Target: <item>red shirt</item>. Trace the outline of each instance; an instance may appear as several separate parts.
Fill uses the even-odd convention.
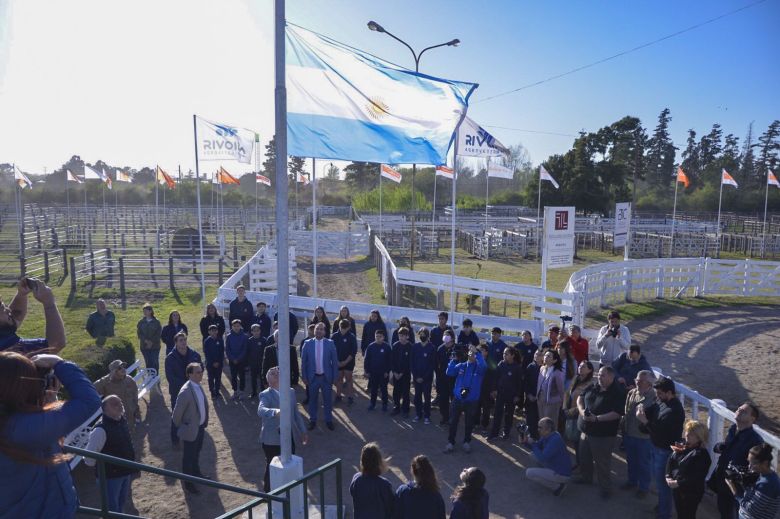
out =
[[[568,341],[571,346],[572,354],[578,364],[583,361],[588,359],[589,345],[588,340],[581,336],[576,342],[572,337],[568,337]]]

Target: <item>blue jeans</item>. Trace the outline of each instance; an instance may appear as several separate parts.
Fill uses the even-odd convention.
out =
[[[313,423],[317,421],[319,402],[319,394],[321,389],[324,402],[324,415],[326,423],[332,422],[332,384],[327,382],[325,377],[315,375],[313,379],[309,381],[308,387],[309,399],[308,409],[310,419]]]
[[[125,501],[129,492],[131,478],[130,474],[122,477],[107,478],[108,510],[114,512],[122,512]]]
[[[661,449],[653,445],[651,450],[652,456],[652,471],[659,497],[657,519],[670,519],[672,508],[672,497],[671,490],[668,486],[665,478],[667,461],[671,454],[671,449]]]
[[[652,453],[651,455],[652,444],[650,440],[626,435],[623,439],[625,449],[627,465],[627,483],[633,486],[637,486],[641,491],[648,491],[650,486]]]

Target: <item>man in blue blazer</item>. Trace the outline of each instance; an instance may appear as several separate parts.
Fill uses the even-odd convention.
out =
[[[329,430],[334,430],[332,415],[332,387],[338,375],[338,359],[336,347],[333,341],[325,337],[325,328],[324,323],[318,323],[315,329],[315,337],[304,342],[301,354],[301,373],[304,383],[308,386],[309,396],[308,410],[310,419],[308,429],[313,430],[316,426],[316,422],[318,414],[319,392],[322,391],[324,402],[324,412],[326,425]]]

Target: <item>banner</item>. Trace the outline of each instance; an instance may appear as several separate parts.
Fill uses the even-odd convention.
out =
[[[613,239],[613,248],[621,248],[626,246],[628,240],[628,236],[631,218],[631,202],[626,202],[624,203],[617,203],[615,207],[615,225]]]
[[[197,150],[199,160],[207,161],[222,160],[235,160],[247,164],[251,163],[257,134],[253,131],[212,122],[196,116],[198,141]]]
[[[259,183],[265,185],[269,187],[271,186],[271,179],[261,174],[256,174],[256,179],[257,183]]]
[[[296,181],[303,184],[304,185],[308,185],[309,181],[309,177],[302,173],[298,173]]]
[[[127,182],[127,183],[131,182],[131,180],[130,175],[120,170],[116,170],[116,181],[121,182]]]
[[[779,188],[780,188],[780,183],[772,170],[768,170],[768,174],[767,181],[768,185],[773,185]]]
[[[175,182],[171,176],[161,168],[157,165],[156,172],[156,178],[158,183],[162,185],[167,185],[167,187],[171,189],[175,189]]]
[[[514,173],[512,169],[497,163],[490,162],[488,166],[487,175],[490,177],[500,178],[512,180],[514,177]]]
[[[677,171],[677,173],[676,182],[681,183],[683,184],[685,188],[689,187],[690,183],[689,179],[682,168],[678,166]]]
[[[401,183],[402,177],[400,173],[386,164],[382,164],[380,168],[380,172],[381,176],[397,183]]]
[[[458,129],[458,156],[485,157],[498,157],[509,153],[509,150],[488,132],[467,116],[466,116]]]
[[[435,175],[441,177],[452,180],[454,176],[454,172],[453,168],[450,168],[444,165],[440,165],[435,167]]]
[[[445,162],[457,126],[466,110],[469,97],[478,85],[437,78],[406,69],[324,36],[287,23],[286,30],[286,67],[288,154],[294,156],[385,163],[441,164]]]
[[[556,189],[559,189],[559,185],[543,165],[541,166],[540,167],[540,180],[545,180],[551,182]]]
[[[573,266],[573,261],[575,249],[575,207],[545,207],[544,218],[544,237],[543,262],[547,268],[561,268]]]
[[[216,175],[217,181],[216,183],[221,184],[229,184],[240,185],[240,181],[235,177],[225,170],[224,167],[220,167],[220,168]]]
[[[32,182],[27,175],[23,172],[16,166],[14,172],[14,177],[17,184],[21,189],[32,188]]]
[[[84,170],[84,179],[86,180],[90,179],[97,180],[103,180],[102,175],[92,168],[88,166],[85,163]]]
[[[80,179],[69,170],[66,170],[66,177],[67,181],[71,182],[75,182],[81,184],[82,180]]]
[[[738,189],[738,185],[734,178],[724,169],[722,171],[722,185],[730,185]]]

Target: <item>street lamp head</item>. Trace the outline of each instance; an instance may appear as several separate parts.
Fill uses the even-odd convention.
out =
[[[382,33],[383,32],[385,32],[384,28],[380,25],[374,21],[369,21],[367,25],[369,29],[369,30]]]
[[[447,43],[446,45],[451,46],[457,46],[460,44],[460,40],[456,38]]]

